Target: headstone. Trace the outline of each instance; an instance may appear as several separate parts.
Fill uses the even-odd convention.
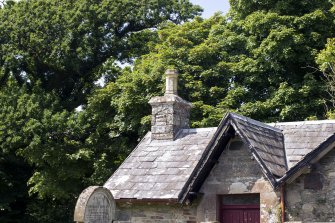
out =
[[[110,191],[104,187],[92,186],[84,190],[81,194],[77,201],[75,209],[74,217],[74,221],[80,223],[112,223],[115,218],[115,202],[113,197]]]

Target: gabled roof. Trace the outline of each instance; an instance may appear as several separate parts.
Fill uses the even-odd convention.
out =
[[[283,184],[287,182],[287,181],[291,181],[293,180],[300,175],[307,169],[305,168],[309,169],[312,165],[318,161],[327,154],[330,150],[334,149],[335,145],[335,134],[333,134],[313,150],[307,154],[288,171],[287,172],[278,182],[278,184]]]
[[[285,155],[283,134],[280,130],[265,124],[243,116],[232,113],[228,113],[221,122],[209,146],[204,152],[203,155],[192,176],[183,189],[180,197],[180,201],[185,201],[189,195],[198,191],[221,154],[226,145],[231,138],[235,134],[239,135],[244,142],[248,147],[250,151],[260,165],[263,172],[273,187],[277,187],[277,179],[284,175],[287,170],[286,156]]]
[[[238,135],[243,141],[260,166],[264,174],[274,188],[290,179],[300,171],[328,151],[335,143],[335,121],[313,121],[267,124],[233,113],[228,113],[217,128],[181,129],[175,140],[152,140],[150,131],[130,155],[105,184],[104,186],[110,190],[116,200],[124,199],[151,200],[169,200],[175,202],[183,202],[198,191],[228,143],[231,138]],[[288,171],[288,164],[293,167]]]
[[[281,130],[270,126],[261,122],[239,115],[233,113],[229,113],[227,118],[231,118],[231,125],[233,125],[235,130],[245,142],[256,157],[263,168],[268,170],[272,175],[271,177],[277,178],[283,176],[287,170],[287,166],[284,145],[284,138],[283,134]]]
[[[309,171],[310,167],[317,162],[323,157],[331,150],[335,148],[335,120],[324,120],[320,121],[307,121],[299,122],[277,123],[272,125],[283,130],[285,137],[285,146],[287,153],[287,159],[289,162],[290,169],[286,173],[278,182],[278,184],[282,184],[287,182],[291,182],[305,171]]]
[[[115,199],[137,199],[141,200],[146,199],[164,199],[177,200],[181,190],[194,170],[210,140],[212,139],[217,128],[199,128],[197,129],[184,129],[180,131],[175,140],[152,140],[150,131],[130,155],[105,184],[104,187],[110,189]]]

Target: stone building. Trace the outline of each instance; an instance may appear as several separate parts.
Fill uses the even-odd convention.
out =
[[[192,105],[177,95],[177,72],[169,69],[166,73],[166,92],[164,96],[152,98],[149,102],[152,107],[152,128],[124,162],[102,187],[92,186],[83,191],[77,202],[74,219],[75,222],[85,222],[105,223],[109,222],[128,223],[149,223],[153,222],[172,223],[220,222],[228,223],[315,222],[335,222],[335,153],[333,149],[335,144],[335,121],[330,120],[320,121],[311,121],[265,124],[237,114],[229,113],[225,116],[218,127],[189,129],[189,116]]]

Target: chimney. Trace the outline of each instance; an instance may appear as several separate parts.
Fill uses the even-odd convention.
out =
[[[184,100],[177,95],[178,75],[178,71],[173,69],[169,69],[165,71],[166,79],[166,90],[164,96],[160,96],[152,98],[149,103],[152,107],[152,124],[151,129],[152,139],[165,140],[174,140],[179,130],[186,128],[189,128],[189,120],[190,112],[192,105],[191,103]]]

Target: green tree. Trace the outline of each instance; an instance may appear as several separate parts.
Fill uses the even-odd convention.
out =
[[[48,92],[54,91],[61,100],[63,105],[70,110],[84,103],[87,95],[94,86],[94,81],[98,80],[103,74],[101,70],[104,63],[116,60],[121,61],[136,57],[138,52],[141,52],[141,42],[150,32],[141,33],[140,31],[155,27],[163,21],[168,20],[177,23],[184,21],[197,15],[200,10],[198,6],[194,6],[187,1],[165,0],[142,0],[138,1],[126,0],[88,0],[70,1],[34,0],[8,4],[0,11],[0,31],[1,35],[0,62],[2,69],[0,75],[2,82],[8,78],[10,74],[14,76],[16,81],[21,84],[25,83],[32,88],[37,82],[41,82],[41,87]]]
[[[325,99],[331,103],[326,103],[326,105],[328,104],[327,108],[328,116],[333,119],[335,118],[334,114],[335,104],[335,38],[331,38],[327,40],[327,43],[324,49],[319,53],[317,57],[317,61],[319,65],[320,70],[323,72],[325,78],[326,90],[328,94],[326,98]]]
[[[95,81],[103,77],[108,81],[114,81],[120,72],[116,62],[131,61],[148,50],[145,42],[153,39],[160,23],[164,21],[179,23],[192,18],[200,12],[200,8],[186,1],[170,0],[143,0],[139,1],[123,0],[63,0],[57,1],[45,0],[16,1],[7,1],[0,9],[0,152],[0,222],[72,222],[74,203],[81,190],[88,185],[103,183],[129,152],[133,141],[133,135],[121,134],[119,138],[113,135],[112,127],[95,117],[98,112],[87,107],[88,97],[96,87]],[[81,105],[84,111],[74,109]],[[91,98],[92,104],[99,103]],[[113,110],[107,114],[114,115]]]
[[[17,3],[9,0],[0,10],[0,85],[0,222],[70,222],[75,200],[81,189],[93,184],[102,184],[117,167],[150,127],[150,107],[147,102],[153,96],[163,94],[165,69],[175,67],[180,71],[179,94],[194,104],[192,115],[192,126],[216,126],[226,111],[235,111],[262,121],[302,120],[315,116],[322,119],[326,112],[324,108],[327,91],[322,72],[315,71],[315,58],[324,47],[327,39],[334,37],[334,9],[328,0],[263,1],[231,0],[232,9],[227,16],[216,15],[209,19],[204,20],[198,17],[191,21],[187,21],[199,13],[199,8],[186,1],[168,0],[145,0],[141,1],[121,0],[63,0],[59,1],[43,0],[21,1]],[[326,55],[332,51],[332,42],[319,55],[319,63],[331,62]],[[107,84],[100,88],[93,83],[103,76]],[[118,62],[132,62],[133,66],[120,69]],[[79,105],[83,109],[74,111]]]
[[[226,111],[235,111],[259,120],[268,121],[283,121],[302,120],[310,118],[324,118],[326,113],[324,108],[326,91],[322,73],[315,70],[316,65],[315,58],[319,51],[323,48],[327,38],[334,36],[334,12],[331,5],[327,0],[319,1],[241,1],[231,2],[233,6],[228,16],[217,15],[207,20],[197,19],[182,25],[166,24],[158,33],[159,43],[150,43],[150,52],[137,60],[128,85],[145,92],[149,95],[162,94],[163,84],[162,75],[165,69],[171,66],[176,67],[180,72],[180,95],[194,104],[192,119],[193,126],[216,126]],[[144,82],[148,77],[157,85],[156,89],[148,86],[137,87],[133,79],[138,83],[140,78]],[[139,119],[129,114],[124,117],[134,117],[133,121],[139,125],[149,118]],[[119,107],[131,107],[130,101],[124,99],[124,103],[118,103]],[[150,114],[146,98],[142,105]],[[122,124],[130,122],[127,118],[123,118]],[[128,95],[130,100],[135,95]],[[119,96],[124,98],[122,91]],[[129,71],[124,76],[130,76]],[[116,81],[113,85],[120,83]]]
[[[334,17],[330,4],[323,4],[316,4],[312,11],[296,15],[274,10],[255,10],[243,18],[233,9],[228,16],[217,15],[205,20],[198,18],[180,25],[176,25],[168,22],[161,25],[156,39],[147,42],[148,53],[138,58],[132,68],[126,68],[119,72],[118,78],[95,92],[89,99],[85,112],[92,113],[91,118],[95,120],[99,127],[92,137],[103,147],[107,141],[113,145],[112,139],[122,142],[121,138],[129,140],[120,147],[126,152],[135,147],[139,140],[150,127],[150,113],[151,109],[147,102],[153,96],[164,94],[164,70],[171,67],[177,68],[180,72],[179,93],[182,97],[192,102],[194,106],[191,116],[193,127],[216,126],[226,111],[238,112],[262,121],[279,121],[302,120],[316,117],[325,118],[324,99],[326,92],[322,72],[315,72],[315,57],[324,46],[326,39],[334,35],[332,28]]]
[[[91,158],[92,151],[85,147],[84,137],[85,123],[80,122],[80,114],[74,114],[62,109],[54,95],[49,94],[36,87],[31,91],[27,91],[26,87],[19,86],[16,82],[10,79],[7,86],[2,88],[0,95],[0,125],[1,171],[2,175],[1,192],[1,214],[4,215],[2,222],[32,221],[37,223],[40,217],[34,218],[37,213],[26,213],[25,209],[30,209],[42,200],[50,207],[63,201],[63,205],[72,201],[76,194],[80,191],[84,184],[82,180],[90,173],[92,163]],[[51,218],[55,222],[64,222],[71,214],[63,211],[59,212],[63,217],[55,215]],[[9,216],[14,219],[9,220]]]

